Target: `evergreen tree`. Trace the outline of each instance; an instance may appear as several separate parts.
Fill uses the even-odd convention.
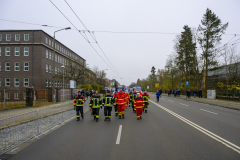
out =
[[[199,35],[198,40],[203,52],[202,55],[202,59],[204,59],[205,73],[206,71],[205,76],[206,76],[205,83],[206,87],[208,87],[207,82],[208,84],[208,78],[207,80],[208,73],[208,69],[217,65],[217,63],[216,56],[217,52],[215,49],[216,45],[221,41],[221,37],[224,32],[228,26],[228,23],[224,24],[222,24],[221,19],[218,18],[215,13],[214,13],[209,9],[207,8],[206,12],[203,16],[203,18],[201,21],[201,25],[199,25],[198,30],[200,33],[200,37]]]

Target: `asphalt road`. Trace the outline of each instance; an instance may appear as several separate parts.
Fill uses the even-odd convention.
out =
[[[129,107],[126,111],[125,119],[118,119],[118,117],[112,116],[112,121],[104,122],[103,109],[100,112],[100,118],[99,122],[93,121],[93,117],[88,111],[85,115],[85,119],[78,122],[74,120],[61,127],[40,139],[10,158],[12,160],[76,160],[80,159],[85,160],[143,160],[172,159],[215,159],[219,160],[234,159],[240,159],[240,111],[232,110],[179,99],[165,96],[160,98],[160,102],[156,104],[154,95],[151,95],[151,100],[148,113],[143,113],[143,119],[138,121],[136,115]],[[119,144],[116,144],[119,131],[121,134]],[[118,130],[122,127],[121,132]]]

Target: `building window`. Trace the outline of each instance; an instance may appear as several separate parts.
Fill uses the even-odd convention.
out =
[[[49,44],[51,47],[51,40],[49,38]]]
[[[46,36],[45,41],[45,43],[48,44],[48,38]]]
[[[5,65],[5,71],[10,71],[10,62],[6,62]]]
[[[10,99],[10,93],[5,93],[6,97],[4,98],[9,99]]]
[[[5,86],[9,87],[10,85],[10,78],[5,78]]]
[[[29,48],[28,47],[24,47],[24,56],[29,56]]]
[[[58,69],[58,74],[59,72],[59,67]]]
[[[58,87],[60,87],[59,81],[57,81],[58,83]]]
[[[48,72],[48,64],[46,64],[46,72]]]
[[[51,80],[49,80],[49,87],[51,87]]]
[[[5,56],[10,56],[10,47],[6,47],[5,50]]]
[[[52,73],[52,67],[53,66],[49,65],[49,73]]]
[[[0,87],[1,85],[1,77],[0,79]],[[0,97],[0,99],[1,99],[1,98]]]
[[[57,87],[57,81],[55,79],[55,87]]]
[[[20,48],[19,47],[15,47],[15,56],[19,56],[20,54]]]
[[[11,39],[11,35],[10,34],[6,34],[6,41],[10,41]]]
[[[29,79],[28,78],[24,78],[24,87],[28,87],[29,85]]]
[[[55,55],[55,62],[57,62],[57,55]]]
[[[58,63],[60,63],[60,56],[56,56],[58,57]]]
[[[20,69],[20,63],[19,62],[15,62],[15,68],[14,66],[15,70],[15,71],[19,71]]]
[[[15,41],[20,41],[20,34],[15,34]]]
[[[0,63],[0,72],[1,70],[1,61]]]
[[[52,47],[54,46],[53,43],[54,44],[52,40]]]
[[[24,41],[29,41],[29,34],[24,34]]]
[[[0,48],[0,57],[1,55],[1,46]]]
[[[29,63],[25,62],[24,65],[24,71],[29,71]]]
[[[55,75],[57,72],[57,67],[55,67]]]
[[[19,93],[14,93],[14,99],[19,99]]]
[[[46,79],[46,87],[48,87],[48,79]]]
[[[19,78],[15,78],[14,82],[14,86],[17,87],[19,87],[19,80],[20,82]]]
[[[2,35],[0,33],[0,42],[2,39]]]
[[[49,59],[53,59],[51,57],[51,52],[49,52]]]
[[[48,58],[48,50],[46,50],[46,58]]]

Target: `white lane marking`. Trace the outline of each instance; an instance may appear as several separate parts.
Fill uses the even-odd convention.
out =
[[[219,114],[214,112],[213,112],[202,109],[200,109],[200,110],[214,114]]]
[[[167,101],[173,102],[175,101],[169,100]]]
[[[179,119],[193,127],[203,133],[219,142],[232,149],[240,154],[240,147],[234,144],[215,134],[200,126],[179,115],[164,107],[150,100],[148,100],[160,108],[171,114]]]
[[[16,148],[11,151],[12,152],[18,149],[19,148]]]
[[[120,144],[120,141],[122,129],[122,125],[120,125],[119,128],[118,134],[116,142],[116,144]]]
[[[180,103],[180,104],[186,106],[190,106],[185,104]]]

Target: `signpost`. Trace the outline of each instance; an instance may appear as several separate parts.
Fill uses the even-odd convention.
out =
[[[159,88],[159,83],[155,83],[155,88]]]
[[[186,81],[186,85],[189,85],[189,81]]]
[[[149,89],[149,86],[147,86],[147,89]]]
[[[76,82],[74,80],[70,80],[70,88],[76,88]]]

